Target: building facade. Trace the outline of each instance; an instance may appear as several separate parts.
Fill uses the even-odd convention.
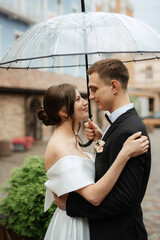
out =
[[[160,110],[160,71],[159,73],[160,60],[151,60],[149,61],[138,62],[134,64],[134,72],[133,85],[129,87],[131,88],[129,90],[130,94],[134,99],[140,114],[143,117],[148,116],[155,112],[159,112]]]
[[[37,117],[36,113],[38,108],[42,106],[43,98],[46,89],[52,85],[60,84],[65,83],[69,83],[75,85],[79,90],[84,98],[86,98],[86,86],[85,79],[77,78],[70,76],[55,73],[51,72],[42,72],[38,70],[10,70],[0,69],[0,133],[0,141],[6,140],[7,141],[11,141],[15,138],[19,137],[30,136],[34,137],[37,140],[48,140],[53,130],[53,127],[47,127],[41,124]]]
[[[42,99],[45,91],[51,84],[58,84],[66,82],[71,83],[77,86],[83,96],[86,97],[86,86],[85,79],[76,78],[69,75],[64,75],[62,70],[61,75],[56,75],[56,73],[52,72],[25,70],[14,71],[0,69],[0,141],[5,141],[3,140],[12,141],[15,137],[31,136],[38,140],[47,140],[51,134],[53,128],[43,126],[36,116],[37,109],[42,105]],[[13,43],[17,38],[35,24],[46,19],[54,17],[63,13],[66,13],[79,11],[78,1],[71,1],[69,5],[67,1],[53,0],[13,0],[0,0],[0,58],[2,58]]]
[[[42,104],[42,100],[44,92],[51,85],[66,82],[66,81],[77,85],[78,90],[86,97],[86,93],[85,72],[82,72],[81,69],[60,69],[55,72],[48,72],[36,70],[37,71],[26,70],[12,71],[0,70],[0,132],[1,130],[0,140],[14,140],[12,138],[30,135],[31,136],[38,140],[47,140],[54,129],[43,126],[36,117],[36,111]],[[24,32],[36,23],[62,14],[81,12],[81,5],[79,0],[70,0],[66,1],[62,0],[4,0],[0,0],[0,51],[1,57],[3,56],[15,40]],[[132,8],[127,0],[85,0],[86,11],[102,11],[122,13],[132,16]],[[92,102],[91,107],[92,107],[93,121],[98,123],[98,125],[104,129],[107,125],[103,113],[98,110],[96,105]],[[133,87],[133,63],[127,64],[130,72],[130,86]]]

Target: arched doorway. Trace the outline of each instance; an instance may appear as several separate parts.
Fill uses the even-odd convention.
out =
[[[37,140],[41,140],[42,136],[41,123],[38,119],[37,116],[37,111],[41,105],[41,103],[39,99],[35,98],[30,102],[29,113],[29,135],[33,137]]]

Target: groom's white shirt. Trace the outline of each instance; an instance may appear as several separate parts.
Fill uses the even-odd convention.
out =
[[[132,109],[134,107],[133,104],[134,103],[130,103],[130,104],[125,105],[115,110],[114,112],[110,113],[107,111],[106,112],[110,119],[113,124],[114,120],[115,122],[117,118],[124,113],[130,109]],[[111,125],[109,123],[109,125],[104,132],[102,137],[103,139],[103,137],[108,130]]]

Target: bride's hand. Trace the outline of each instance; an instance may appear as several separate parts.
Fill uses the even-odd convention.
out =
[[[129,158],[138,156],[142,154],[143,154],[148,151],[149,146],[149,142],[148,137],[140,135],[143,133],[140,132],[138,132],[132,135],[127,139],[123,145],[122,151],[123,150],[129,157]]]
[[[63,195],[59,197],[55,194],[53,193],[54,198],[54,202],[55,202],[58,208],[60,208],[60,209],[65,211],[66,209],[66,202],[69,194],[68,193]]]

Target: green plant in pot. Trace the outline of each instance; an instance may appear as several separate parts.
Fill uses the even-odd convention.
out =
[[[56,208],[55,202],[50,209],[44,213],[44,208],[45,190],[44,182],[47,180],[46,173],[44,166],[44,157],[31,156],[26,158],[25,162],[23,167],[17,168],[14,169],[11,177],[5,186],[0,190],[8,195],[0,202],[0,212],[4,217],[3,221],[7,224],[7,228],[13,229],[13,231],[17,234],[25,237],[29,237],[35,240],[39,240],[43,239],[48,226],[50,221]]]

